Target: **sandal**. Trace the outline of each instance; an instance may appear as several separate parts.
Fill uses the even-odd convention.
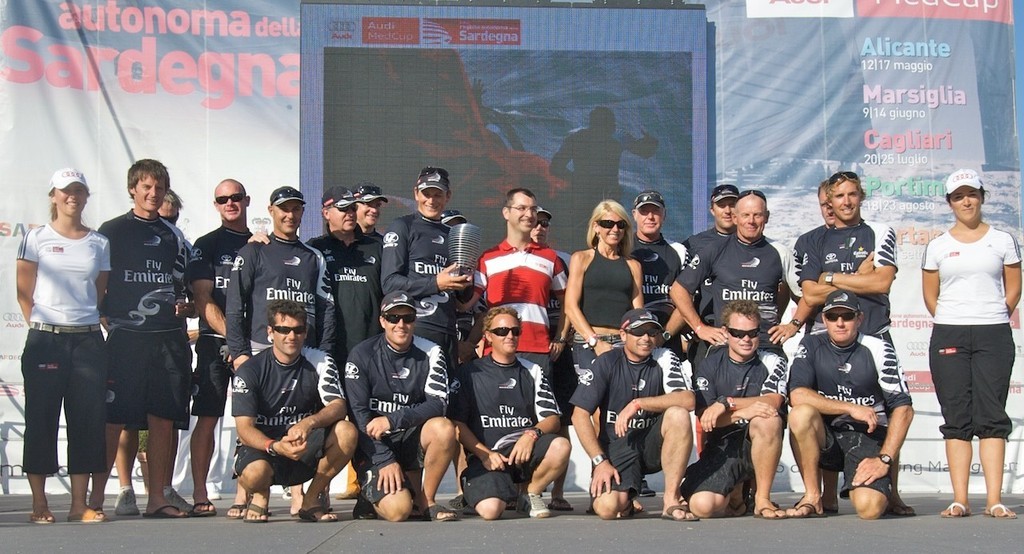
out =
[[[548,507],[550,510],[557,511],[573,511],[574,509],[572,505],[564,498],[560,497],[555,497],[549,502]]]
[[[40,514],[32,513],[30,515],[30,523],[37,524],[51,524],[55,523],[55,518],[52,513],[48,510]]]
[[[76,515],[69,514],[67,517],[67,522],[88,523],[101,523],[106,521],[105,515],[90,508],[87,508],[83,513]]]
[[[1002,503],[998,503],[985,510],[984,515],[988,517],[999,519],[1017,519],[1017,515]],[[997,515],[997,510],[1000,511]]]
[[[943,518],[963,518],[971,516],[971,511],[967,506],[959,502],[954,501],[944,510],[939,514]]]
[[[827,517],[823,510],[819,513],[816,507],[812,504],[808,502],[801,503],[799,501],[794,507],[794,514],[787,513],[787,517],[795,519],[816,518],[823,518]]]
[[[758,519],[773,520],[777,520],[788,519],[789,517],[785,510],[781,510],[778,504],[773,502],[771,506],[767,506],[754,511],[753,517]],[[772,516],[766,516],[766,512],[770,512]],[[779,516],[779,511],[784,512]]]
[[[689,510],[687,505],[674,505],[669,507],[660,514],[660,519],[669,521],[680,522],[686,522],[699,521],[700,519],[691,512]],[[674,515],[679,512],[683,512],[683,517],[679,518]]]
[[[229,507],[225,518],[232,519],[243,519],[245,516],[245,511],[247,507],[245,504],[234,504]]]
[[[217,515],[217,511],[214,505],[210,501],[200,502],[195,504],[189,514],[192,517],[211,517]]]
[[[432,521],[443,522],[458,521],[460,518],[458,512],[440,504],[434,504],[428,508],[429,517]]]
[[[329,522],[337,522],[338,520],[337,516],[318,505],[312,508],[306,509],[300,509],[297,515],[301,521],[318,523]]]
[[[246,513],[243,521],[246,523],[267,523],[268,521],[267,517],[269,513],[266,507],[260,506],[250,503],[246,508]],[[254,513],[258,516],[254,518],[248,517],[249,513]]]

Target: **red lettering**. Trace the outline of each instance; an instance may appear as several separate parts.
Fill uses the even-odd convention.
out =
[[[196,74],[196,62],[189,54],[183,51],[170,51],[161,59],[159,67],[159,80],[162,87],[171,94],[184,95],[194,92],[195,88],[191,80]]]
[[[123,52],[118,59],[117,68],[118,79],[123,90],[130,93],[137,93],[154,94],[156,90],[156,40],[152,37],[143,37],[141,50],[130,49]],[[139,66],[141,77],[136,81],[134,74],[135,65]]]
[[[22,47],[20,41],[26,41],[32,43],[38,42],[43,35],[37,29],[21,26],[13,26],[5,30],[0,41],[3,51],[11,62],[23,62],[27,64],[27,69],[23,70],[14,69],[13,63],[9,63],[0,70],[0,75],[9,81],[16,83],[31,83],[39,80],[44,75],[44,64],[42,59],[33,49]]]

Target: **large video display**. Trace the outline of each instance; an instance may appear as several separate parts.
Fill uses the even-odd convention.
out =
[[[554,242],[565,250],[582,246],[589,212],[605,197],[630,206],[633,197],[644,188],[657,188],[667,195],[672,216],[665,232],[683,236],[692,231],[694,194],[706,205],[707,143],[705,20],[703,9],[594,9],[559,7],[409,7],[332,4],[303,4],[301,120],[302,124],[302,185],[307,191],[334,184],[351,185],[368,179],[383,187],[391,199],[389,218],[413,210],[411,190],[420,169],[430,164],[448,169],[452,178],[452,206],[484,229],[486,243],[496,243],[505,232],[500,212],[506,190],[526,186],[537,194],[539,204],[555,214]]]

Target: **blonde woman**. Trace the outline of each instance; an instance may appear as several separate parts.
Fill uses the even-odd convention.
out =
[[[68,447],[67,468],[71,482],[71,504],[67,521],[94,523],[106,520],[102,510],[88,508],[86,493],[91,473],[101,477],[94,484],[100,499],[106,480],[105,437],[107,358],[98,310],[110,271],[110,252],[108,239],[83,225],[82,214],[90,194],[84,174],[68,167],[56,172],[50,182],[50,224],[33,229],[26,235],[19,249],[17,263],[17,297],[29,329],[22,361],[22,371],[25,387],[25,427],[23,464],[32,492],[31,523],[51,524],[56,520],[48,506],[45,490],[46,476],[58,472],[57,441],[62,403],[66,414]]]

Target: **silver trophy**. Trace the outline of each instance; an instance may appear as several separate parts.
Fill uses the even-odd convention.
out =
[[[458,265],[457,275],[472,275],[482,252],[481,243],[482,239],[481,230],[478,226],[468,223],[461,223],[451,227],[448,238],[449,248],[448,263]]]

